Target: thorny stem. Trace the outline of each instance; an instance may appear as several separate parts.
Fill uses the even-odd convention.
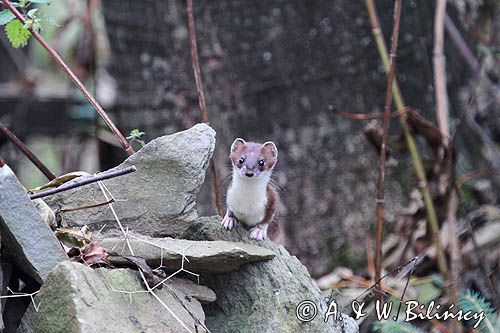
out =
[[[102,118],[118,139],[123,149],[130,155],[134,154],[135,152],[129,143],[125,138],[120,131],[109,117],[102,107],[86,88],[80,80],[66,64],[59,55],[43,38],[36,30],[30,27],[28,29],[32,35],[36,38],[41,45],[52,57],[55,61],[64,71],[76,85],[87,100]],[[22,14],[14,7],[12,5],[9,0],[1,0],[8,9],[25,25],[26,21]]]
[[[399,29],[401,13],[401,0],[395,0],[393,31],[391,41],[390,66],[388,76],[384,115],[383,120],[383,132],[381,149],[379,163],[379,174],[378,183],[377,206],[376,212],[377,220],[376,224],[375,265],[375,281],[379,281],[381,273],[382,243],[383,237],[383,216],[385,204],[385,166],[387,154],[387,149],[388,135],[390,124],[392,93],[392,87],[394,79],[394,74],[399,33]],[[382,300],[382,293],[379,293],[380,300]],[[377,284],[378,290],[380,290],[380,284]]]
[[[407,122],[407,113],[402,113],[399,117],[406,143],[411,154],[414,167],[426,208],[428,222],[434,237],[438,267],[445,280],[447,277],[447,266],[444,252],[442,246],[439,233],[439,225],[431,194],[429,189],[423,164],[417,147]],[[387,49],[381,30],[375,5],[373,0],[365,0],[369,15],[373,33],[377,48],[386,72],[389,72],[389,63]],[[403,109],[405,105],[396,79],[395,78],[392,87],[396,109],[399,110]]]
[[[209,121],[201,77],[201,72],[199,62],[194,17],[192,0],[186,0],[188,20],[189,36],[191,52],[192,64],[195,80],[196,88],[201,116],[201,121],[205,123]],[[214,154],[211,165],[212,179],[212,183],[216,206],[219,215],[223,217],[224,211],[222,204],[222,196],[220,192],[220,181],[217,172],[215,154]]]
[[[56,178],[56,177],[44,164],[41,160],[37,158],[35,154],[11,131],[2,123],[0,123],[0,132],[16,146],[17,146],[26,157],[45,175],[48,180],[52,180]]]
[[[64,184],[54,189],[36,193],[29,196],[31,200],[51,195],[72,189],[100,181],[128,174],[137,170],[135,166],[130,166],[119,170],[104,172],[95,176],[89,177],[84,179],[80,181],[76,180],[76,181]]]

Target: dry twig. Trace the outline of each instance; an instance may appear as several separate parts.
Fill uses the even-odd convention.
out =
[[[436,105],[436,116],[443,141],[442,145],[439,149],[439,155],[444,156],[445,152],[445,147],[449,147],[449,121],[448,98],[446,83],[446,61],[444,53],[444,32],[446,9],[446,0],[437,0],[435,12],[434,25],[434,47],[433,54],[434,76],[434,86]],[[451,189],[447,198],[447,204],[446,219],[449,226],[450,240],[450,271],[449,282],[450,302],[454,304],[457,300],[459,291],[458,289],[460,268],[460,256],[459,241],[457,231],[456,211],[458,202],[456,192]],[[450,173],[447,178],[438,180],[441,182],[453,182],[453,165],[450,165],[448,172]],[[459,323],[454,321],[452,325],[454,331],[460,331]],[[441,184],[439,186],[448,187],[448,184]],[[449,158],[451,164],[451,155]]]
[[[96,182],[128,174],[137,170],[135,166],[130,166],[119,170],[104,172],[100,174],[91,177],[85,178],[80,181],[76,180],[53,189],[41,192],[36,193],[29,196],[31,200],[51,195],[86,185]]]
[[[19,148],[24,155],[44,174],[48,180],[52,180],[56,178],[56,177],[43,163],[19,138],[2,123],[0,123],[0,132],[2,132],[6,138]]]
[[[436,248],[437,263],[440,271],[443,277],[447,277],[447,267],[446,260],[440,238],[439,225],[431,194],[428,185],[423,163],[414,138],[407,122],[407,114],[403,112],[399,118],[403,130],[403,134],[409,151],[411,155],[415,171],[426,208],[428,223],[431,229],[433,235]],[[373,0],[365,0],[369,15],[373,34],[380,57],[387,73],[389,70],[389,61],[386,44],[381,31],[379,20],[375,5]],[[399,86],[395,78],[392,87],[394,100],[397,110],[402,110],[405,106]]]
[[[40,44],[51,56],[76,85],[87,100],[102,118],[118,139],[123,149],[130,155],[134,154],[135,152],[131,146],[98,102],[91,94],[80,80],[62,59],[58,53],[53,49],[37,31],[31,27],[27,28],[30,32]],[[4,4],[16,17],[20,21],[26,25],[26,21],[22,14],[11,4],[9,0],[1,0]]]
[[[465,41],[457,28],[450,17],[446,14],[444,19],[446,31],[447,31],[451,38],[451,39],[456,46],[469,67],[483,83],[486,86],[487,90],[494,99],[499,106],[500,104],[500,92],[489,79],[485,72],[481,67],[477,59]]]
[[[208,114],[201,78],[201,74],[199,62],[197,45],[195,24],[194,20],[192,0],[186,0],[188,18],[189,36],[191,52],[192,64],[195,80],[199,106],[201,114],[201,121],[206,123],[208,120]],[[222,205],[222,199],[220,183],[216,166],[216,159],[214,154],[211,165],[212,179],[212,184],[216,207],[219,215],[222,217],[224,213],[224,209]]]
[[[385,165],[387,154],[388,131],[389,133],[391,111],[390,111],[392,99],[392,89],[394,78],[394,74],[398,42],[401,11],[401,0],[395,0],[394,16],[393,31],[391,39],[390,64],[388,75],[387,87],[385,103],[385,108],[383,120],[383,132],[379,163],[378,191],[377,196],[377,205],[376,214],[377,218],[376,225],[375,254],[375,281],[379,281],[381,273],[382,244],[383,236],[383,218],[385,198]],[[380,292],[379,296],[382,301],[382,295]],[[380,289],[380,285],[378,285],[378,289]]]

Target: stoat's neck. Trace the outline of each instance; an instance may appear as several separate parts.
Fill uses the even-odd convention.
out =
[[[233,169],[232,185],[231,186],[233,189],[237,189],[237,191],[242,192],[250,197],[257,195],[266,195],[267,187],[270,180],[271,175],[271,171],[264,172],[257,178],[253,178],[243,177],[239,174],[237,169]]]

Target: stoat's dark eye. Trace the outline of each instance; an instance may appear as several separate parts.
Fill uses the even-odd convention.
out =
[[[263,167],[265,163],[265,161],[263,160],[259,160],[259,162],[258,162],[261,167]]]
[[[245,160],[243,159],[245,158],[241,157],[238,162],[240,163],[238,164],[243,164]]]

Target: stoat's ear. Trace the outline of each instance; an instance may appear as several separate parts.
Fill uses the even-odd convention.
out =
[[[274,142],[270,141],[263,143],[261,150],[262,149],[263,152],[267,152],[271,154],[273,158],[277,159],[278,155],[278,151],[276,146]]]
[[[246,145],[246,141],[241,138],[236,138],[238,139],[235,139],[231,146],[230,152],[232,153],[241,148],[245,146]]]

